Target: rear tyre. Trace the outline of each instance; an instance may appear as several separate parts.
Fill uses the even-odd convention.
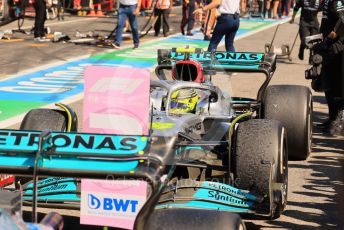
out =
[[[287,203],[288,173],[288,161],[285,128],[278,121],[262,119],[260,120],[251,120],[240,123],[237,130],[234,160],[234,165],[235,183],[238,188],[251,191],[264,197],[263,203],[258,206],[257,212],[261,214],[268,215],[271,219],[279,217],[285,208]]]
[[[288,145],[288,151],[290,159],[301,160],[306,160],[311,151],[312,135],[312,96],[309,87],[293,85],[275,85],[267,87],[263,101],[263,118],[276,120],[280,121],[287,131]]]
[[[66,131],[67,123],[67,116],[64,111],[57,110],[51,109],[33,109],[28,112],[25,116],[21,124],[20,129],[25,130],[42,130],[49,129],[55,131]]]

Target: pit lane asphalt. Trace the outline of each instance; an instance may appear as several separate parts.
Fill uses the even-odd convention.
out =
[[[289,161],[289,179],[288,202],[287,210],[279,219],[270,221],[249,218],[244,221],[248,229],[344,229],[343,221],[344,195],[344,137],[331,137],[323,135],[314,125],[313,130],[314,134],[313,139],[312,153],[307,161]],[[42,65],[60,61],[64,61],[77,56],[104,52],[104,48],[90,47],[82,47],[71,44],[51,43],[36,47],[32,40],[32,35],[15,34],[15,36],[27,39],[22,42],[0,42],[0,49],[1,56],[0,65],[0,77],[4,77]],[[276,72],[270,84],[295,84],[309,86],[310,82],[304,79],[304,71],[308,66],[307,61],[301,61],[297,59],[297,50],[299,46],[299,38],[292,55],[293,61],[279,61]],[[83,33],[94,29],[99,29],[106,34],[110,32],[114,26],[115,19],[103,18],[98,19],[92,18],[67,18],[65,22],[59,23],[52,21],[47,23],[57,23],[50,26],[53,31],[61,31],[67,34],[74,34],[77,29]],[[249,75],[240,73],[230,78],[221,76],[214,78],[214,83],[221,86],[223,90],[232,90],[235,95],[254,97],[260,84],[263,79],[254,74]],[[244,51],[263,52],[265,43],[270,42],[275,28],[271,28],[234,42],[237,51]],[[324,94],[313,92],[314,108],[314,124],[326,119],[327,111]],[[290,45],[298,29],[297,25],[284,24],[276,38],[276,44],[286,43]],[[67,229],[71,229],[78,225],[78,211],[60,210],[64,215]],[[79,120],[82,120],[82,101],[71,104],[79,115]],[[172,27],[177,32],[179,21],[178,17],[171,17]],[[45,209],[39,209],[43,213],[57,210]],[[13,24],[0,29],[14,28]],[[155,37],[147,36],[144,40],[150,40]],[[11,128],[18,128],[18,124]],[[28,21],[28,26],[33,23]],[[132,43],[128,40],[127,45]]]

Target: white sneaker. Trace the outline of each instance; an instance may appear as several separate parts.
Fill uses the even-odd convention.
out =
[[[34,40],[36,42],[50,42],[51,40],[52,39],[48,39],[45,37],[35,37]]]
[[[112,43],[110,44],[112,48],[116,49],[120,49],[120,46],[116,45],[118,44]]]

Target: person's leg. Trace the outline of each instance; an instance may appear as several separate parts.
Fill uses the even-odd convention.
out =
[[[188,14],[188,19],[187,32],[190,36],[191,34],[191,30],[192,30],[194,26],[194,22],[195,22],[193,13],[195,9],[195,0],[191,0],[189,1]]]
[[[312,22],[311,20],[310,27],[310,35],[315,35],[320,33],[320,28],[319,23],[317,18],[316,16]]]
[[[273,10],[272,8],[273,12],[273,18],[276,19],[278,18],[278,14],[279,0],[273,0]]]
[[[304,58],[304,49],[306,48],[305,41],[304,42],[305,37],[310,35],[310,32],[308,24],[301,18],[300,20],[299,31],[300,38],[301,40],[299,52],[298,56],[300,60],[303,60]]]
[[[45,32],[44,31],[44,25],[46,18],[46,6],[44,0],[37,0],[34,5],[36,15],[35,16],[35,24],[34,33],[34,37],[44,37]]]
[[[33,27],[34,33],[34,37],[37,38],[35,37],[40,37],[39,30],[38,32],[39,24],[38,16],[39,12],[38,14],[39,6],[38,7],[37,3],[33,3],[33,5],[35,12],[35,16],[34,29]]]
[[[119,11],[117,27],[115,37],[114,43],[119,46],[121,46],[120,45],[122,41],[122,36],[123,30],[127,17],[125,8],[119,7]]]
[[[205,37],[210,35],[210,27],[212,12],[212,10],[208,10],[206,13],[204,23],[204,28],[203,32],[205,36]]]
[[[164,9],[163,11],[162,9],[163,21],[163,32],[164,36],[167,36],[169,31],[169,27],[168,20],[170,12],[170,10],[168,9]]]
[[[242,16],[245,16],[246,14],[246,12],[247,0],[241,0],[241,8]]]
[[[280,12],[279,12],[281,16],[283,16],[285,8],[285,1],[287,0],[281,0],[280,7]]]
[[[263,5],[264,1],[262,0],[258,0],[258,6],[259,14],[263,16],[265,19],[265,11],[263,7],[264,7],[264,3]]]
[[[212,37],[211,36],[210,42],[208,47],[208,51],[212,51],[216,50],[218,45],[221,41],[226,32],[226,29],[229,27],[226,25],[227,21],[223,18],[226,16],[220,16],[215,26]]]
[[[272,0],[266,0],[266,4],[265,8],[264,17],[265,18],[266,11],[268,14],[268,18],[271,18],[272,4]]]
[[[127,8],[129,9],[128,12],[127,17],[128,15],[130,25],[132,29],[133,41],[135,47],[138,47],[139,43],[138,25],[137,15],[136,17],[135,13],[136,5],[134,5]]]
[[[289,16],[290,10],[290,0],[285,0],[285,15],[288,16]]]
[[[181,32],[183,36],[185,33],[185,26],[186,26],[188,21],[187,16],[188,16],[187,14],[187,10],[188,6],[185,4],[183,4],[182,9],[182,18],[180,26]]]
[[[229,52],[235,52],[234,43],[234,39],[237,32],[239,28],[239,16],[235,16],[237,17],[229,18],[228,23],[229,27],[227,32],[225,35],[225,43],[226,51]]]
[[[162,14],[162,10],[158,9],[156,9],[155,8],[154,13],[156,17],[156,21],[154,25],[155,36],[158,36],[160,31],[162,16],[161,18]]]
[[[208,35],[211,36],[212,32],[214,29],[214,27],[216,23],[217,13],[217,9],[212,9],[211,12],[211,19],[209,23],[208,29],[209,33]]]

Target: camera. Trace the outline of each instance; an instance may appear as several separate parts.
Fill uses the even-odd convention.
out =
[[[316,51],[315,47],[320,44],[324,42],[324,39],[322,34],[316,34],[318,35],[314,35],[305,37],[305,43],[307,48],[310,49],[310,56],[309,63],[311,66],[309,69],[305,70],[305,78],[311,80],[311,88],[317,92],[321,92],[322,90],[322,81],[320,77],[321,76],[323,57],[320,52],[316,52]]]
[[[312,65],[309,69],[305,70],[305,78],[308,79],[315,79],[319,77],[320,77],[321,73],[322,63],[323,59],[321,55],[319,54],[313,54],[310,59],[310,62]]]

